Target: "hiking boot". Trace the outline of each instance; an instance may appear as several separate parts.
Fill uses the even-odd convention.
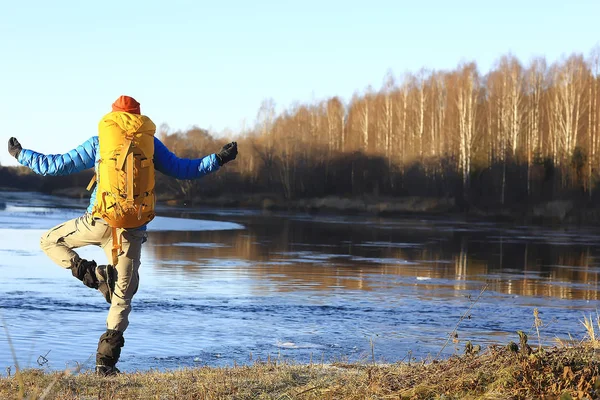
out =
[[[91,288],[96,289],[98,288],[98,280],[95,272],[96,268],[96,264],[94,260],[90,261],[83,259],[75,258],[77,259],[72,260],[70,269],[73,276],[82,281],[84,285]]]
[[[96,268],[95,272],[98,279],[98,289],[103,295],[106,301],[111,305],[112,295],[114,291],[115,284],[116,272],[115,268],[111,265],[101,265]]]
[[[120,370],[115,366],[97,365],[96,368],[96,375],[103,377],[114,376],[118,374],[120,374]]]

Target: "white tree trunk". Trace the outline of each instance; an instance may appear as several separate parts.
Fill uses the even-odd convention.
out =
[[[468,189],[471,167],[472,151],[476,113],[476,98],[477,92],[474,71],[469,71],[458,92],[458,98],[457,102],[459,117],[459,163],[462,173],[464,190]]]

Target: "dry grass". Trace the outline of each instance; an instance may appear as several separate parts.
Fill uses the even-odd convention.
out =
[[[597,311],[596,316],[596,324],[594,324],[593,318],[591,315],[588,319],[585,315],[583,321],[580,321],[585,328],[587,333],[587,343],[596,349],[600,348],[600,337],[596,334],[595,329],[595,325],[597,325],[600,333],[600,315]]]
[[[224,399],[275,399],[279,400],[302,399],[357,399],[558,399],[562,400],[583,399],[600,399],[600,315],[596,313],[596,318],[584,316],[581,322],[588,332],[581,341],[558,341],[559,345],[551,349],[542,348],[539,328],[544,326],[536,309],[534,315],[538,345],[534,350],[528,343],[528,336],[522,331],[518,331],[519,343],[510,342],[506,347],[492,346],[479,355],[479,347],[466,342],[464,356],[455,356],[439,361],[435,359],[418,363],[376,364],[319,364],[301,365],[273,362],[227,368],[202,367],[163,372],[152,371],[123,374],[115,377],[101,378],[90,372],[68,371],[48,373],[38,369],[19,371],[13,376],[0,377],[0,400],[46,399],[59,400],[84,399],[107,400],[170,399],[193,400]]]
[[[531,349],[500,347],[491,347],[479,355],[467,355],[436,362],[423,362],[418,364],[366,365],[352,364],[312,365],[270,364],[266,363],[232,368],[196,368],[165,372],[130,373],[110,378],[98,378],[90,372],[74,375],[63,372],[47,374],[39,370],[23,370],[19,377],[0,378],[0,399],[103,399],[108,400],[125,399],[358,399],[567,399],[600,398],[600,351],[587,344],[580,345],[528,353]]]

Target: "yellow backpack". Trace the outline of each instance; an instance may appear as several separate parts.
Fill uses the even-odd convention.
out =
[[[117,235],[117,229],[138,228],[150,222],[155,216],[155,175],[153,159],[154,153],[154,136],[156,129],[155,124],[146,116],[124,112],[111,112],[103,117],[99,124],[99,160],[96,172],[97,189],[95,206],[93,212],[93,216],[103,218],[113,229],[113,261],[116,265],[115,252],[121,247]],[[92,180],[90,187],[94,184]]]

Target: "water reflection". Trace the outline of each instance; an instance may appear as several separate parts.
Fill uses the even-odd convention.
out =
[[[149,247],[158,270],[181,270],[193,280],[209,270],[235,268],[238,273],[256,279],[257,286],[266,280],[273,284],[271,289],[282,292],[299,290],[328,291],[335,287],[349,290],[372,291],[395,286],[414,285],[440,296],[447,295],[441,289],[456,291],[475,289],[489,282],[489,290],[508,295],[553,297],[563,299],[598,300],[598,237],[592,232],[569,233],[564,231],[523,228],[507,228],[483,224],[464,226],[455,223],[452,227],[442,221],[359,221],[355,223],[345,220],[324,221],[263,216],[259,217],[229,216],[230,220],[243,224],[246,230],[197,232],[152,232]]]

